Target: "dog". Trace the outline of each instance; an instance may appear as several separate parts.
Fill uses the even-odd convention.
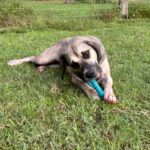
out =
[[[58,65],[61,67],[62,71],[61,76],[63,80],[66,71],[68,72],[71,77],[72,82],[76,85],[80,87],[87,96],[92,99],[96,100],[100,99],[95,89],[91,88],[86,82],[87,82],[95,78],[98,82],[101,81],[104,88],[104,100],[109,103],[113,103],[112,104],[117,102],[117,100],[112,88],[113,82],[110,71],[110,68],[106,52],[101,40],[94,36],[76,36],[74,37],[70,37],[59,41],[55,44],[50,47],[40,54],[36,56],[33,56],[9,61],[8,64],[10,66],[21,64],[25,62],[31,62],[36,65],[37,71],[38,72],[43,72],[46,66],[54,65]]]

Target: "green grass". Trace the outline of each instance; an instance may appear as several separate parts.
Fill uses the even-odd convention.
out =
[[[109,9],[113,7],[113,4],[85,4],[87,3],[81,4],[78,3],[74,4],[67,4],[69,5],[63,4],[55,4],[51,2],[46,1],[44,2],[40,2],[30,1],[32,2],[25,1],[24,4],[26,6],[32,7],[36,12],[36,14],[38,17],[38,18],[49,15],[49,16],[57,18],[62,17],[71,18],[77,16],[86,16],[90,15],[91,10],[96,9],[105,8]]]
[[[150,109],[150,91],[150,33],[149,27],[150,22],[146,20],[135,20],[135,21],[104,23],[97,21],[95,26],[86,30],[49,29],[37,30],[27,30],[23,32],[17,33],[13,31],[0,33],[0,80],[1,78],[0,87],[0,149],[16,149],[14,150],[27,149],[51,149],[62,150],[60,149],[73,150],[75,149],[80,150],[104,150],[149,150],[150,144],[150,125]],[[61,81],[59,68],[48,69],[41,74],[37,74],[33,66],[28,64],[12,67],[7,67],[7,61],[13,59],[38,54],[46,48],[62,38],[77,35],[94,35],[100,38],[105,45],[108,55],[114,81],[114,90],[120,102],[114,106],[101,101],[94,101],[87,98],[80,89],[74,86],[70,81],[68,75],[66,75],[64,81]]]

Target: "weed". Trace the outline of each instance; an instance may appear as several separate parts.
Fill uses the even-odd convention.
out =
[[[131,3],[129,6],[129,17],[130,19],[135,18],[150,18],[150,6],[148,4],[144,3],[143,4],[141,3]]]
[[[101,20],[105,22],[111,22],[115,20],[115,18],[118,18],[119,14],[118,9],[117,8],[113,8],[111,9],[99,9],[94,12],[94,17],[92,18],[96,19]]]
[[[11,27],[13,26],[18,27],[23,26],[27,26],[31,25],[34,19],[33,14],[33,10],[31,8],[27,8],[23,6],[20,2],[7,1],[4,1],[0,2],[0,26],[5,27]]]

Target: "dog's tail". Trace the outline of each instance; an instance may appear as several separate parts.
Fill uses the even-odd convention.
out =
[[[21,64],[25,62],[32,62],[33,61],[35,57],[33,56],[29,57],[28,57],[20,59],[15,59],[7,62],[7,63],[9,66],[13,66]]]

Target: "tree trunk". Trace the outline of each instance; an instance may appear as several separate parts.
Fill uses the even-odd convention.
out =
[[[64,0],[64,3],[67,4],[74,3],[76,1],[74,0]]]
[[[128,0],[119,0],[120,10],[121,16],[125,18],[126,20],[128,17]]]

